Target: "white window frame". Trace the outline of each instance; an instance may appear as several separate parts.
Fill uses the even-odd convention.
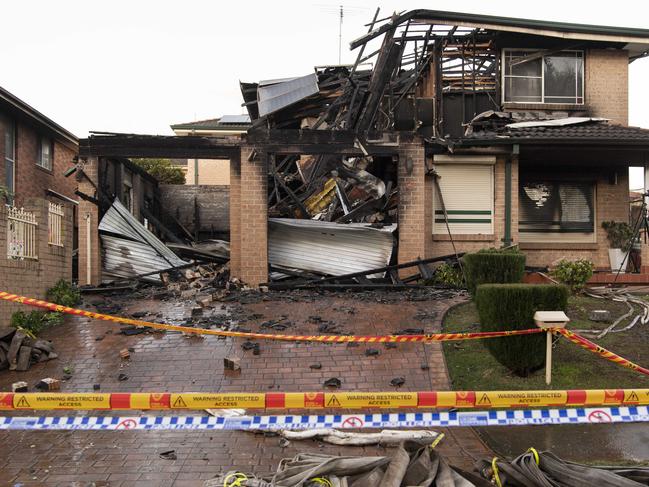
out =
[[[2,142],[6,142],[6,132],[11,127],[12,139],[12,153],[10,158],[7,150],[6,143],[5,144],[3,157],[5,164],[4,171],[6,171],[6,167],[8,163],[11,163],[13,169],[12,172],[12,176],[11,187],[7,188],[10,193],[9,197],[12,198],[15,192],[16,176],[16,139],[17,141],[16,132],[16,124],[13,119],[7,118],[5,125],[5,140]],[[4,182],[6,184],[6,178]]]
[[[38,251],[37,230],[38,224],[34,213],[23,209],[7,205],[7,255],[9,259],[24,260],[38,260]]]
[[[503,48],[501,54],[501,87],[502,103],[507,104],[513,104],[560,105],[574,105],[581,106],[585,105],[585,50],[571,49],[556,51],[551,51],[543,49],[521,48]],[[580,97],[578,91],[575,98],[582,98],[581,103],[570,101],[565,103],[551,102],[546,102],[545,87],[544,65],[545,53],[553,54],[558,52],[565,53],[571,52],[576,53],[581,53],[582,64],[581,77],[581,83],[582,91]],[[541,76],[526,76],[506,75],[506,55],[512,52],[525,52],[529,54],[541,53]],[[508,101],[506,98],[506,78],[541,79],[541,101]],[[575,76],[575,83],[578,88],[578,78]],[[558,96],[548,96],[548,98],[562,98]],[[576,55],[574,59],[579,59]]]
[[[468,211],[466,210],[456,210],[446,207],[449,219],[449,227],[452,235],[482,235],[489,236],[494,235],[495,213],[495,197],[496,193],[495,182],[496,178],[495,171],[495,158],[490,156],[483,157],[479,156],[436,156],[434,162],[435,167],[444,166],[475,166],[488,167],[490,176],[489,184],[490,192],[490,196],[489,200],[490,204],[490,219],[489,226],[482,231],[478,232],[470,232],[454,230],[453,220],[458,218],[453,216],[453,211]],[[441,217],[436,212],[443,209],[436,206],[436,197],[437,185],[433,183],[432,212],[432,233],[434,237],[449,235],[445,223],[435,223]],[[437,224],[444,229],[436,228]],[[444,201],[445,206],[449,204]],[[440,187],[444,184],[440,182]]]
[[[54,144],[52,139],[44,136],[40,136],[38,144],[38,154],[36,164],[38,166],[51,172],[53,168],[54,152]],[[48,165],[43,164],[43,146],[46,142],[49,147],[49,156]]]

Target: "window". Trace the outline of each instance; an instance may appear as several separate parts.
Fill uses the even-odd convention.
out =
[[[542,51],[520,50],[503,50],[503,83],[504,89],[503,96],[504,102],[526,103],[584,104],[584,88],[583,51],[571,51],[549,52],[545,55]]]
[[[64,244],[63,236],[64,214],[64,209],[63,205],[49,202],[48,221],[48,244],[62,247]]]
[[[51,139],[43,137],[40,140],[39,148],[39,152],[37,161],[37,165],[44,168],[48,170],[52,170],[53,152],[53,147]]]
[[[593,242],[595,226],[595,184],[591,182],[576,182],[535,179],[521,182],[519,188],[519,232],[521,242],[528,242],[553,241],[560,242]]]
[[[452,234],[493,234],[493,192],[494,188],[493,165],[479,164],[454,163],[456,164],[436,164],[435,169],[439,177],[439,185],[448,217],[449,225]],[[444,213],[439,196],[434,190],[434,211],[433,234],[444,235],[449,234],[446,226]]]
[[[10,259],[19,259],[21,260],[28,259],[38,260],[36,239],[38,226],[34,213],[26,211],[21,208],[16,208],[8,205],[7,210],[7,254]]]
[[[5,180],[4,184],[9,194],[10,200],[15,190],[15,123],[11,120],[7,120],[4,124],[4,142],[5,152],[4,156],[5,166]]]
[[[129,212],[133,213],[133,173],[124,167],[124,174],[122,190],[123,196],[123,203],[125,207],[129,210]]]

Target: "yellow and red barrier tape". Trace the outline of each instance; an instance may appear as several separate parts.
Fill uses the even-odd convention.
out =
[[[104,314],[90,311],[72,308],[36,299],[0,291],[0,299],[45,309],[49,311],[113,322],[143,327],[204,335],[211,335],[252,339],[264,339],[288,341],[339,343],[360,342],[372,343],[377,342],[420,342],[466,340],[492,338],[520,335],[535,334],[544,331],[538,328],[522,330],[466,333],[405,335],[364,336],[330,335],[287,335],[228,331],[189,327],[176,325],[156,323]]]
[[[149,328],[176,331],[192,334],[247,338],[248,339],[265,339],[285,341],[293,341],[335,343],[346,343],[353,342],[370,343],[393,342],[424,342],[470,340],[534,334],[549,331],[560,334],[572,342],[610,361],[645,375],[649,375],[649,370],[602,347],[573,332],[562,328],[550,329],[535,328],[533,329],[487,332],[437,334],[365,336],[331,335],[287,335],[216,330],[150,322],[134,319],[114,316],[90,311],[67,307],[45,301],[0,291],[0,299],[8,301],[41,308],[51,311],[101,320]]]
[[[170,410],[235,409],[302,410],[325,409],[345,409],[349,410],[374,409],[462,408],[468,409],[578,406],[634,406],[649,405],[649,389],[618,389],[614,390],[547,390],[525,391],[433,391],[411,392],[325,392],[249,393],[168,393],[0,393],[0,410]]]

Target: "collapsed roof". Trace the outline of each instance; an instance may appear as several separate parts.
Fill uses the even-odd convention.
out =
[[[584,47],[627,49],[630,62],[649,53],[649,30],[522,19],[430,10],[415,10],[378,19],[378,9],[366,34],[353,41],[350,46],[358,52],[353,65],[321,67],[304,76],[253,83],[240,83],[243,99],[253,124],[251,131],[277,129],[339,130],[363,134],[374,131],[416,131],[425,136],[445,136],[434,120],[433,113],[442,111],[433,105],[442,93],[485,93],[491,109],[499,110],[497,98],[498,76],[498,59],[496,47],[512,41],[550,50]]]

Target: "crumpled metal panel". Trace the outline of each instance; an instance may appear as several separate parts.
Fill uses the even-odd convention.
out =
[[[284,80],[278,80],[278,82],[270,84],[264,84],[260,83],[257,90],[259,116],[264,116],[288,106],[312,95],[319,93],[318,80],[316,73],[313,73],[306,76]]]
[[[341,275],[368,270],[389,265],[394,247],[393,233],[397,228],[396,223],[378,230],[364,223],[341,224],[299,219],[270,218],[269,223],[268,246],[270,264],[277,268],[296,269],[331,275]]]
[[[121,203],[117,198],[103,217],[98,227],[102,242],[102,260],[103,272],[106,276],[126,278],[186,264],[187,262],[181,259],[167,247],[135,218]],[[146,278],[153,281],[158,281],[159,277],[155,274]]]

